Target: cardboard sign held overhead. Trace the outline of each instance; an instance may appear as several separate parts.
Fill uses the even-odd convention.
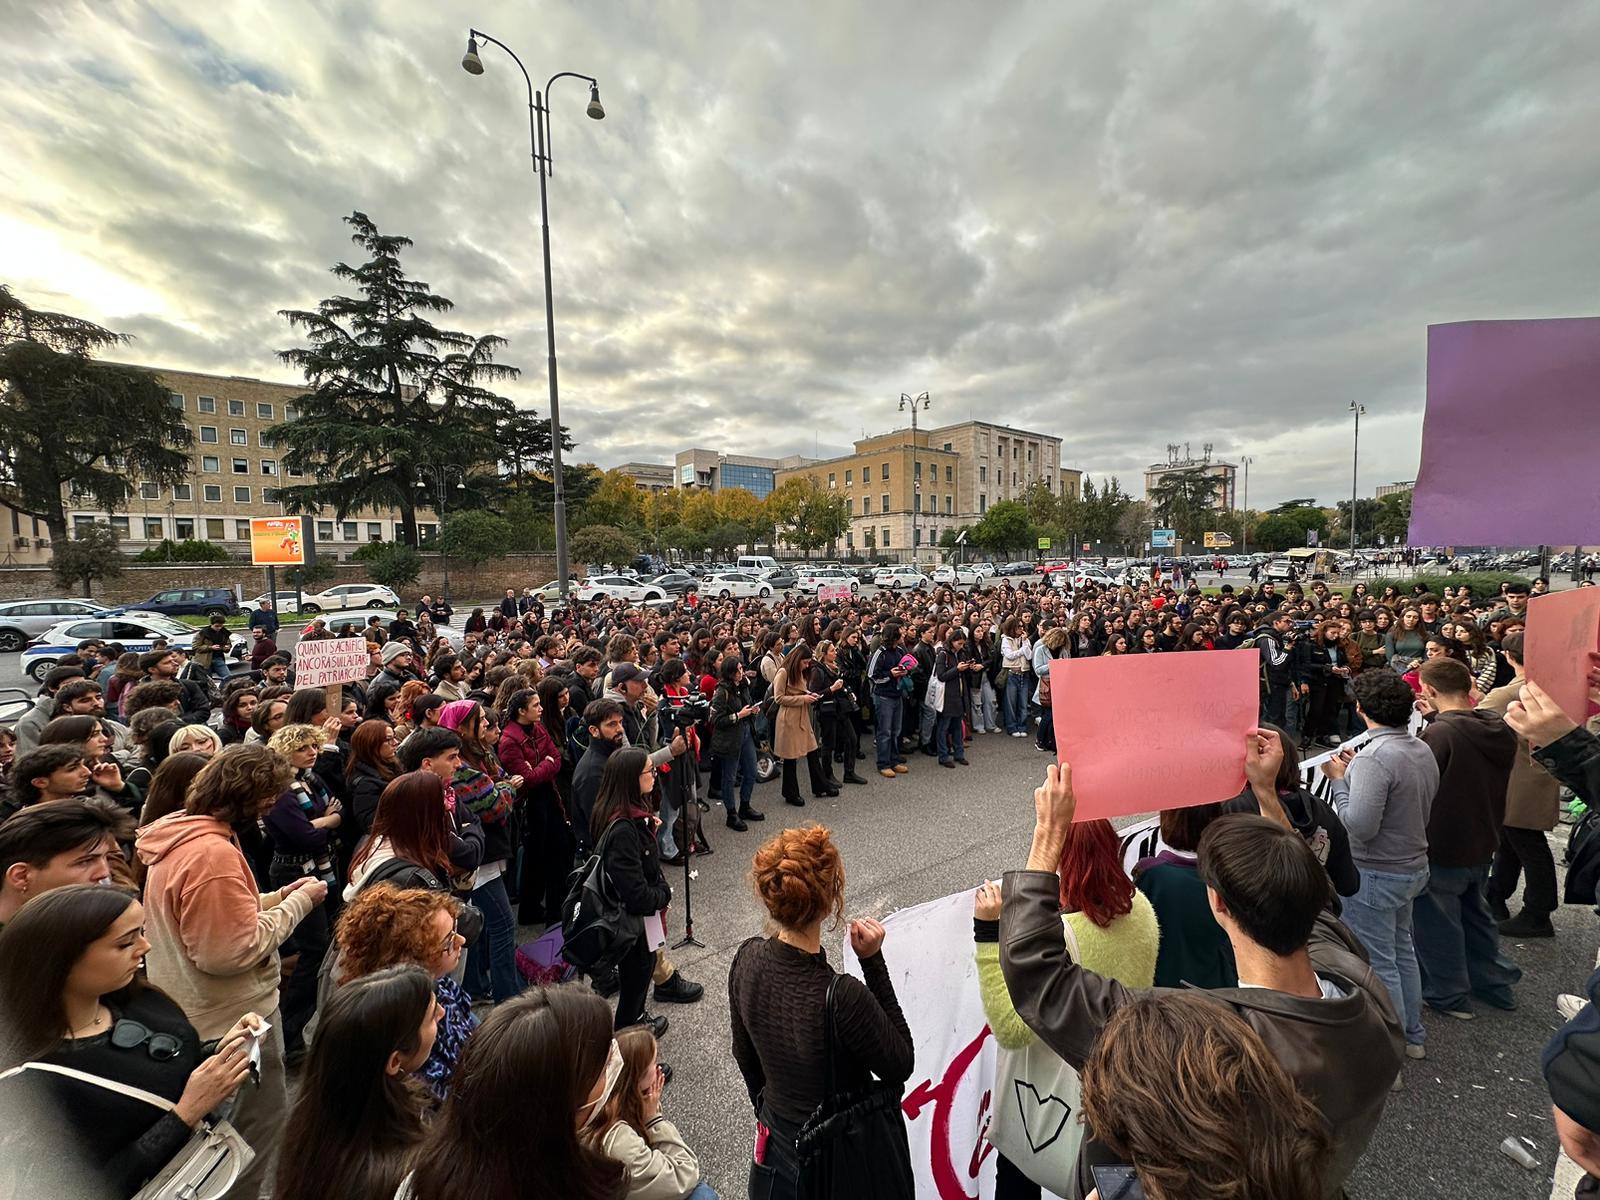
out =
[[[1058,758],[1071,764],[1079,821],[1217,802],[1232,798],[1244,788],[1245,734],[1258,725],[1260,653],[1255,648],[1230,651],[1058,659],[1051,662],[1050,687]]]
[[[1590,711],[1587,676],[1590,668],[1589,654],[1600,650],[1600,588],[1586,587],[1532,598],[1528,606],[1524,638],[1525,669],[1528,678],[1539,685],[1572,720],[1583,726]]]
[[[371,653],[365,638],[335,638],[297,642],[294,651],[295,688],[325,688],[365,680]]]

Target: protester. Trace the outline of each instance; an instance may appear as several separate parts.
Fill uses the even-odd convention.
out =
[[[1136,863],[1133,875],[1137,889],[1149,899],[1163,934],[1154,973],[1155,986],[1174,987],[1230,988],[1238,983],[1231,941],[1206,902],[1207,885],[1199,869],[1198,848],[1206,829],[1223,814],[1221,803],[1213,803],[1166,810],[1160,813],[1161,851]]]
[[[349,806],[346,814],[358,836],[369,834],[382,793],[400,771],[397,753],[398,740],[394,730],[386,720],[368,719],[358,724],[350,739],[350,753],[343,770],[349,797]]]
[[[903,720],[902,681],[906,673],[901,664],[901,647],[902,627],[892,619],[884,624],[880,638],[869,659],[868,674],[871,684],[876,750],[876,763],[880,777],[889,778],[908,773],[909,767],[901,747],[901,736]]]
[[[607,1156],[623,1164],[626,1171],[626,1197],[630,1200],[716,1200],[716,1193],[700,1180],[700,1165],[673,1123],[661,1113],[661,1099],[668,1077],[658,1060],[656,1039],[648,1028],[637,1027],[619,1031],[615,1038],[624,1066],[589,1135],[600,1143]]]
[[[417,887],[450,892],[454,878],[475,873],[483,851],[483,826],[455,804],[440,771],[452,771],[459,757],[459,738],[443,730],[429,732],[440,744],[437,753],[422,760],[437,771],[424,767],[398,776],[387,785],[379,801],[368,837],[351,861],[342,899],[348,905],[368,882],[389,881],[400,887]]]
[[[712,730],[711,749],[720,763],[720,792],[729,828],[743,833],[748,827],[746,822],[765,820],[765,815],[752,806],[758,771],[753,726],[762,706],[751,702],[744,664],[736,657],[726,657],[718,669],[719,680],[711,697],[710,722]],[[739,789],[738,807],[733,801],[736,782]]]
[[[821,769],[819,744],[813,728],[813,709],[820,697],[807,689],[807,683],[813,662],[812,650],[808,644],[800,641],[785,657],[772,682],[772,697],[777,706],[773,750],[782,761],[782,792],[785,803],[802,808],[806,802],[800,794],[797,769],[799,760],[804,759],[807,765],[811,794],[819,798],[839,795],[839,788],[829,785]]]
[[[536,689],[521,687],[511,692],[505,707],[498,755],[507,770],[523,779],[519,797],[521,826],[520,871],[516,888],[521,912],[534,919],[522,923],[557,923],[572,865],[574,845],[557,783],[562,767],[562,740],[558,742],[544,722],[544,700]]]
[[[106,800],[75,798],[39,802],[0,824],[0,931],[10,922],[26,902],[53,890],[75,884],[104,884],[125,870],[118,842],[131,836],[130,821],[123,810]]]
[[[752,865],[755,890],[778,931],[772,936],[747,939],[736,953],[728,976],[734,1054],[759,1123],[758,1153],[750,1168],[751,1196],[793,1197],[797,1180],[794,1136],[824,1098],[826,997],[836,975],[821,944],[824,921],[831,918],[835,927],[843,920],[845,879],[842,861],[828,830],[815,825],[783,831],[757,851]],[[836,1091],[846,1093],[862,1088],[872,1076],[895,1083],[906,1081],[913,1068],[912,1040],[881,951],[886,931],[876,920],[862,919],[849,922],[849,937],[866,982],[839,975],[835,989]]]

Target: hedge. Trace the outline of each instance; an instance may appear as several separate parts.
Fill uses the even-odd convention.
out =
[[[1458,588],[1464,585],[1470,586],[1474,597],[1497,597],[1501,582],[1529,583],[1529,577],[1519,573],[1486,571],[1448,574],[1422,574],[1408,577],[1380,578],[1368,581],[1368,591],[1374,595],[1381,595],[1385,587],[1393,586],[1403,596],[1410,596],[1414,586],[1420,584],[1430,593],[1442,597],[1444,587]]]

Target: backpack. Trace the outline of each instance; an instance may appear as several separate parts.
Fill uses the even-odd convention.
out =
[[[1592,905],[1600,904],[1600,808],[1590,808],[1572,830],[1564,857],[1568,867],[1563,895],[1564,903]]]
[[[628,820],[619,817],[607,826],[587,860],[569,875],[568,893],[561,907],[562,957],[576,968],[592,974],[602,972],[616,965],[643,933],[643,921],[640,916],[628,913],[604,865],[602,851],[607,838]]]
[[[380,883],[387,883],[399,889],[420,889],[430,891],[448,891],[434,872],[425,867],[400,857],[395,857],[384,861],[364,877],[358,892]],[[457,931],[469,946],[475,944],[482,931],[485,920],[482,910],[469,900],[461,896],[455,896],[458,904]]]

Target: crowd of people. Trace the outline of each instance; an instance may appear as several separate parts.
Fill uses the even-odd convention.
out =
[[[1010,1076],[1071,1075],[1086,1121],[1043,1153],[996,1114],[1000,1196],[1085,1196],[1130,1171],[1151,1197],[1335,1195],[1359,1158],[1408,1059],[1425,1057],[1424,1009],[1471,1020],[1480,1005],[1513,1007],[1518,974],[1497,937],[1554,937],[1555,869],[1544,833],[1555,826],[1560,783],[1595,804],[1600,748],[1523,678],[1522,629],[1531,586],[1510,583],[1497,595],[1334,592],[1321,581],[1206,591],[1153,580],[1109,590],[1005,581],[856,599],[546,605],[513,589],[448,635],[450,608],[426,596],[414,612],[345,629],[319,620],[302,637],[365,637],[369,670],[339,692],[296,687],[269,603],[251,615],[249,657],[233,664],[221,634],[135,656],[90,640],[46,674],[38,702],[0,744],[0,1098],[7,1127],[60,1137],[60,1153],[10,1159],[40,1195],[133,1195],[219,1113],[252,1150],[227,1195],[406,1197],[423,1200],[534,1195],[706,1200],[696,1153],[664,1113],[663,1005],[702,998],[649,929],[584,981],[550,984],[519,955],[518,926],[560,928],[572,868],[594,854],[631,917],[657,918],[674,900],[665,868],[714,851],[703,819],[716,799],[733,835],[763,820],[754,788],[771,760],[786,805],[981,764],[985,737],[1030,738],[1053,757],[1052,658],[1250,648],[1261,660],[1261,726],[1243,747],[1247,789],[1162,812],[1160,850],[1127,874],[1108,823],[1075,822],[1069,766],[1048,768],[1027,868],[976,892],[974,934],[984,1003]],[[834,972],[822,932],[845,915],[843,859],[828,830],[811,824],[749,846],[755,890],[774,931],[739,948],[729,978],[732,1050],[758,1120],[750,1194],[794,1196],[804,1173],[799,1130],[829,1094],[910,1077],[914,1049],[874,920],[849,923],[864,982]],[[1568,1152],[1599,1175],[1595,1008],[1579,996],[1545,1062]],[[1329,801],[1301,788],[1299,753],[1360,742],[1327,758]],[[1186,1153],[1198,1137],[1215,1150],[1204,1163]]]

